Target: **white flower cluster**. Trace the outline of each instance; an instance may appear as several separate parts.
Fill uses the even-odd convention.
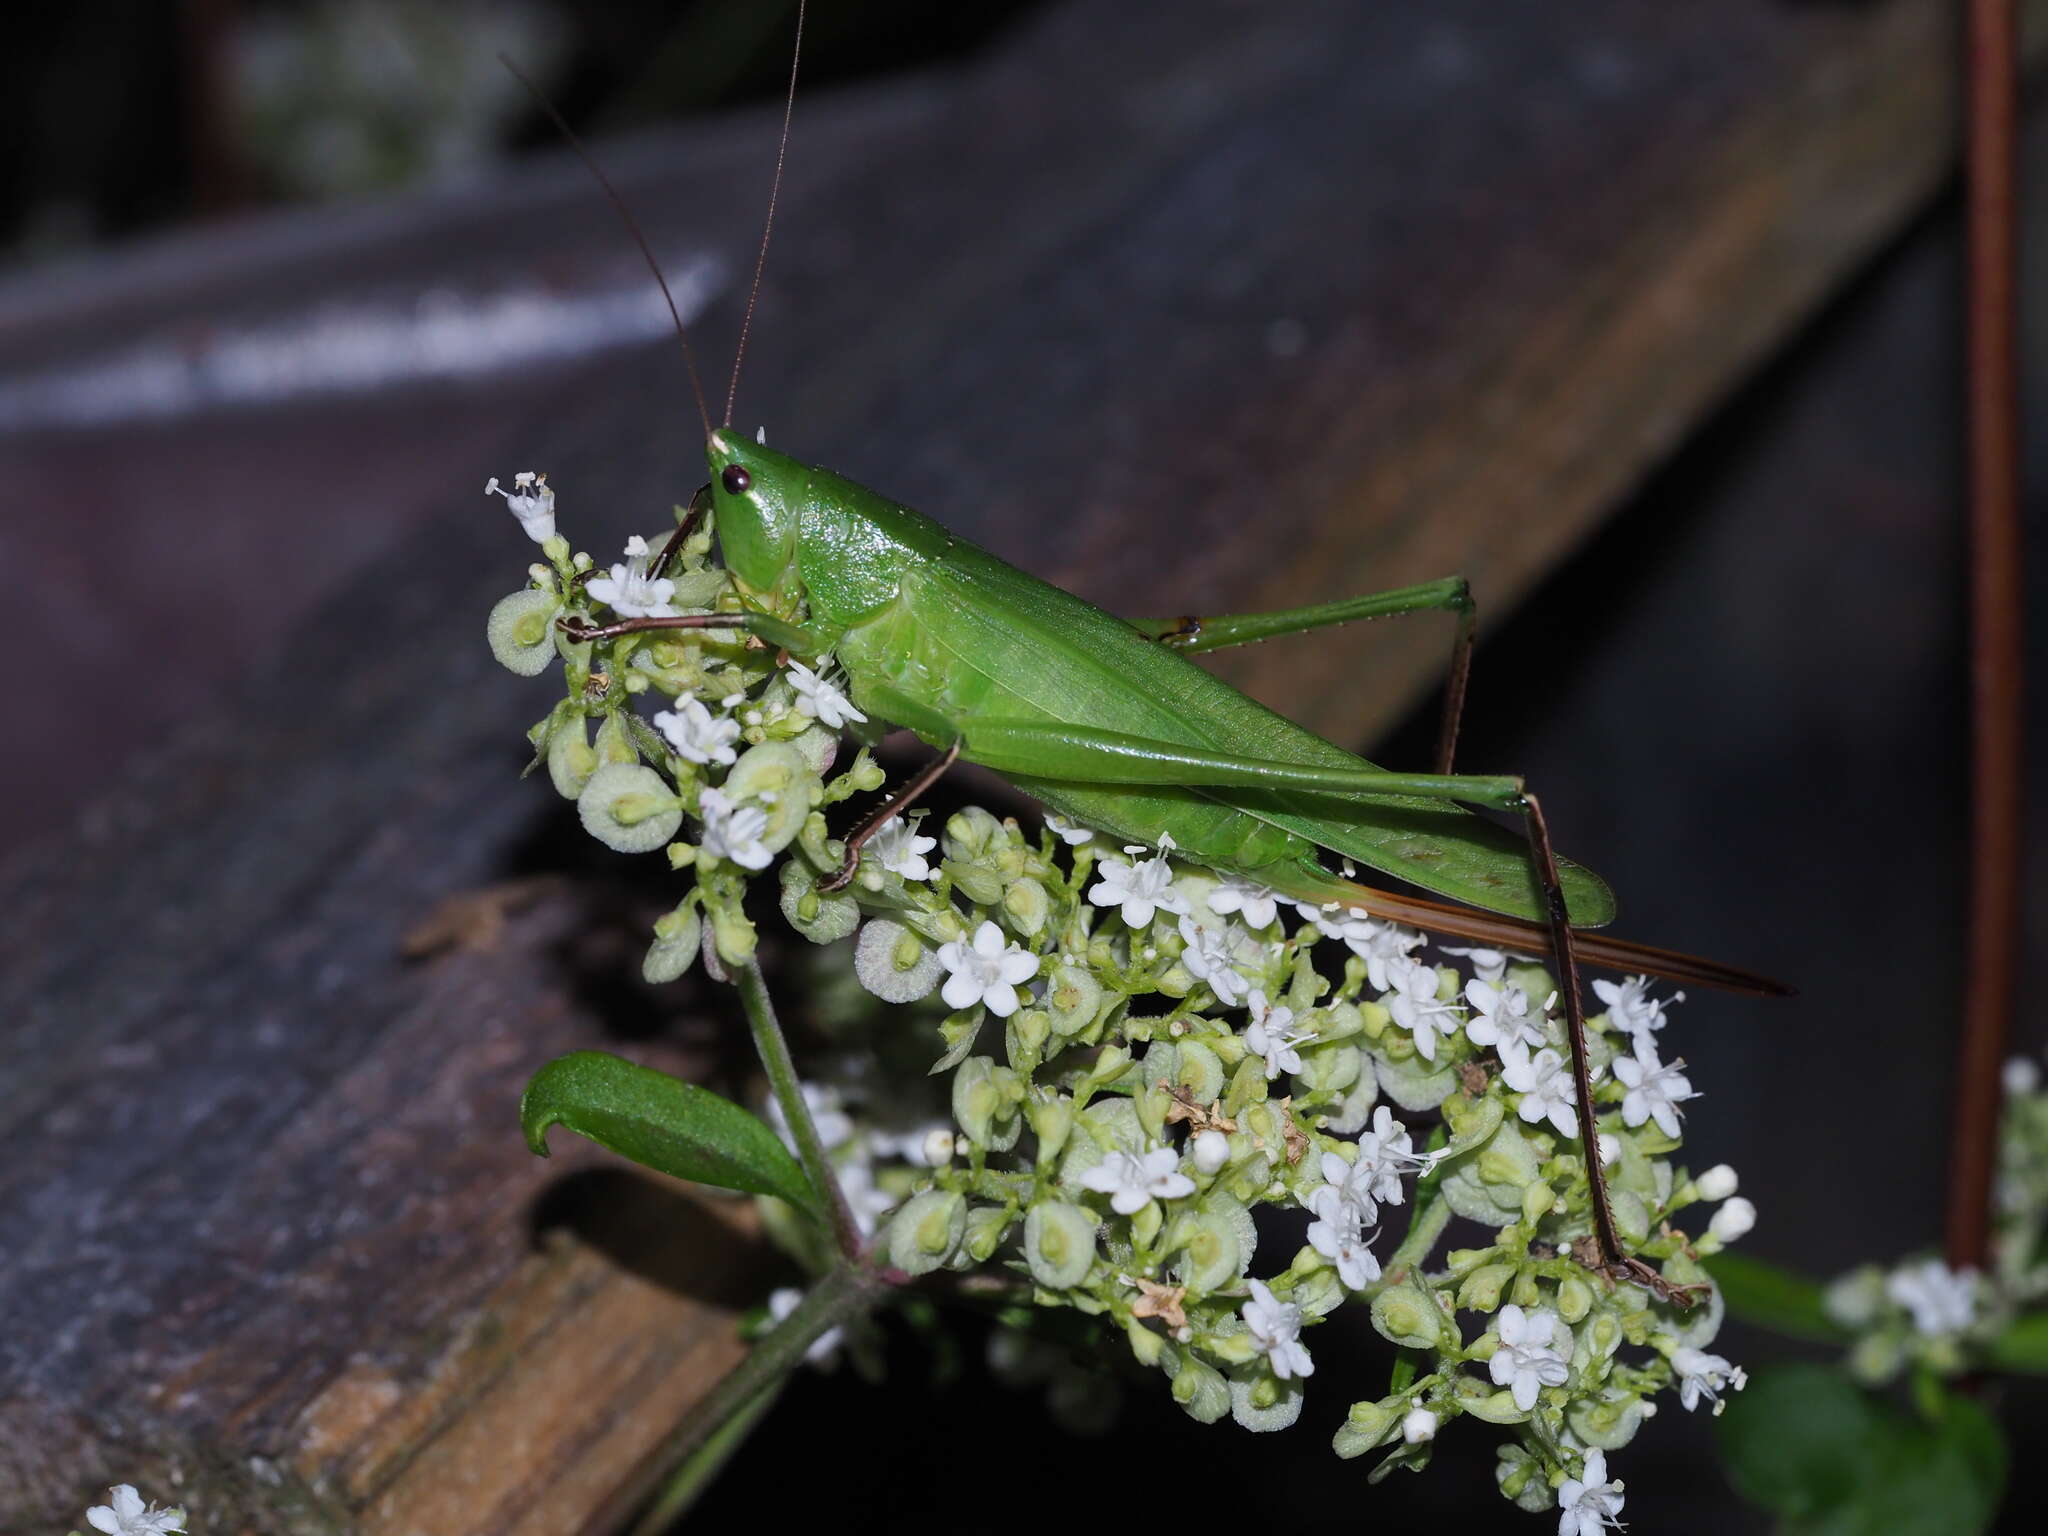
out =
[[[656,927],[644,974],[670,980],[702,953],[715,967],[745,964],[757,940],[743,902],[752,879],[771,871],[788,924],[819,945],[849,938],[858,985],[878,1003],[916,1007],[937,1038],[909,1068],[891,1055],[927,1035],[896,1020],[863,1026],[876,1065],[855,1087],[808,1085],[805,1098],[862,1230],[900,1276],[980,1269],[984,1295],[1098,1317],[1193,1417],[1271,1431],[1295,1422],[1316,1369],[1307,1337],[1334,1308],[1352,1303],[1421,1366],[1387,1397],[1352,1404],[1335,1449],[1419,1466],[1445,1424],[1464,1416],[1518,1429],[1500,1464],[1501,1491],[1525,1508],[1556,1510],[1566,1536],[1616,1525],[1624,1493],[1606,1465],[1670,1390],[1687,1410],[1741,1388],[1744,1373],[1708,1350],[1721,1312],[1617,1283],[1589,1267],[1592,1202],[1583,1136],[1595,1136],[1622,1241],[1681,1297],[1712,1292],[1700,1261],[1755,1221],[1725,1167],[1690,1178],[1673,1163],[1692,1086],[1657,1044],[1672,1005],[1640,978],[1593,983],[1606,1012],[1589,1023],[1599,1126],[1581,1126],[1554,982],[1535,959],[1470,946],[1424,955],[1424,935],[1337,904],[1301,903],[1236,872],[1049,816],[1039,835],[981,809],[889,821],[864,842],[849,881],[835,881],[847,852],[826,817],[841,800],[882,787],[868,754],[828,782],[845,731],[867,720],[821,659],[814,669],[723,628],[655,628],[573,642],[554,622],[732,612],[743,601],[696,532],[666,564],[640,539],[605,576],[550,531],[530,586],[493,612],[491,643],[516,672],[562,662],[569,695],[533,732],[540,759],[594,834],[623,851],[663,850],[695,887]],[[876,1129],[926,1079],[950,1087],[951,1121]],[[1292,1261],[1257,1266],[1260,1207],[1297,1213]],[[771,1203],[770,1228],[808,1264],[825,1265],[815,1229]],[[522,476],[507,497],[524,524],[538,509],[544,481]],[[844,987],[832,1006],[843,1046],[856,1030]],[[1444,1234],[1462,1218],[1478,1246],[1446,1249]],[[1720,1204],[1703,1232],[1683,1213],[1703,1200]],[[664,704],[644,721],[631,700],[651,689]],[[782,623],[802,624],[801,594],[783,596]]]

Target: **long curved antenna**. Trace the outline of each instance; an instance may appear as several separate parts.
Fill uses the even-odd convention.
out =
[[[784,119],[763,233],[733,366],[723,424],[729,428],[732,421],[739,378],[762,281],[783,173],[791,127],[807,0],[798,0],[796,29]]]
[[[667,304],[683,354],[691,386],[707,438],[712,432],[706,399],[694,357],[679,310],[650,245],[633,214],[600,165],[542,90],[521,70],[506,53],[497,54],[500,63],[523,85],[597,180],[638,247]]]

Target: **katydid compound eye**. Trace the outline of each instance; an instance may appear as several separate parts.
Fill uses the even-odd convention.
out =
[[[752,486],[752,476],[744,467],[738,464],[728,464],[721,473],[721,482],[724,489],[728,494],[735,495],[743,494]]]

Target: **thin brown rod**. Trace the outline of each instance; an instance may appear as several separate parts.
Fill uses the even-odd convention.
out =
[[[712,432],[705,394],[680,312],[650,245],[634,215],[597,160],[539,87],[503,52],[498,53],[498,60],[530,93],[600,185],[628,231],[658,285],[670,312],[675,333],[683,354],[693,394],[707,438]]]
[[[782,182],[793,114],[806,10],[806,0],[799,0],[784,117],[765,222],[734,361],[723,421],[724,427],[731,427],[741,367],[746,351],[760,291]]]
[[[1434,772],[1448,777],[1452,773],[1467,693],[1476,633],[1476,608],[1468,594],[1457,610],[1457,631],[1445,686],[1445,695]]]
[[[1596,1237],[1604,1267],[1619,1268],[1627,1260],[1616,1230],[1598,1146],[1598,1130],[1577,965],[1570,922],[1546,820],[1535,795],[1524,793],[1523,810],[1532,856],[1548,916],[1552,948],[1559,972],[1557,983],[1564,1005],[1581,1142],[1588,1174]]]
[[[932,787],[960,756],[961,742],[956,739],[941,756],[925,766],[902,787],[897,794],[864,821],[847,841],[842,862],[838,870],[817,882],[817,890],[827,893],[836,892],[851,882],[860,862],[860,849],[886,825],[907,810]]]
[[[570,619],[559,619],[558,625],[571,641],[578,644],[652,630],[673,629],[746,629],[747,614],[709,614],[661,615],[634,618],[603,626],[592,626]]]
[[[2020,934],[2024,612],[2022,539],[2018,503],[2016,114],[2018,31],[2013,0],[1969,0],[1967,21],[1968,431],[1970,553],[1971,871],[1963,1027],[1957,1060],[1945,1245],[1950,1266],[1984,1268],[1988,1260],[2001,1093],[2000,1079],[2014,1005]]]

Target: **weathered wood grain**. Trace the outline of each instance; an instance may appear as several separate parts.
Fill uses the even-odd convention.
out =
[[[421,530],[286,644],[239,612],[217,547],[151,546],[158,627],[80,646],[277,649],[270,672],[95,798],[83,826],[16,859],[1,878],[0,1000],[9,1064],[0,1079],[0,1531],[48,1531],[117,1477],[192,1503],[200,1532],[576,1532],[738,1350],[731,1319],[769,1273],[726,1218],[567,1145],[553,1164],[527,1157],[511,1115],[524,1076],[558,1051],[603,1042],[699,1077],[730,1067],[731,1012],[706,993],[654,1000],[626,981],[649,902],[578,843],[544,786],[513,779],[538,693],[493,670],[479,640],[484,605],[517,580],[518,542],[461,487],[533,462],[554,470],[570,529],[598,549],[696,484],[687,409],[668,349],[649,345],[512,381],[198,411],[173,423],[6,443],[10,484],[58,499],[100,474],[179,492],[168,511],[314,571],[344,548],[367,484]],[[1512,22],[1482,0],[1256,7],[1069,4],[958,79],[806,106],[740,418],[765,414],[773,440],[890,489],[1030,567],[1127,611],[1274,605],[1467,569],[1488,601],[1512,600],[1930,194],[1948,157],[1947,15],[1933,0],[1834,8],[1603,0]],[[44,363],[111,333],[308,312],[332,296],[501,280],[530,261],[570,287],[617,277],[616,237],[564,167],[428,206],[248,237],[237,261],[175,252],[56,297],[45,317],[0,301],[20,354]],[[664,247],[744,259],[770,124],[760,119],[623,154],[622,176]],[[1435,667],[1443,638],[1415,625],[1353,645],[1262,647],[1232,663],[1264,698],[1348,739],[1394,717]],[[498,948],[402,961],[402,937],[449,894],[534,874],[555,877],[509,917]]]

